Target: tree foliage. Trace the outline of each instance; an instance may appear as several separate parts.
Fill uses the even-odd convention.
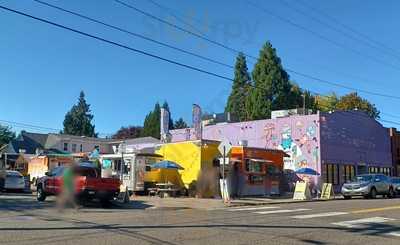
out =
[[[236,59],[235,69],[234,74],[234,80],[232,85],[232,89],[226,105],[225,112],[229,112],[236,116],[240,121],[244,121],[248,119],[246,108],[246,99],[249,93],[251,83],[251,79],[248,70],[245,56],[240,52]]]
[[[280,110],[294,108],[298,107],[298,98],[295,98],[296,94],[292,91],[293,85],[289,80],[289,76],[282,66],[280,58],[277,56],[276,51],[272,46],[270,42],[267,42],[260,51],[259,57],[252,72],[252,76],[254,83],[254,87],[251,88],[246,104],[246,110],[248,114],[248,119],[253,120],[269,118],[272,110]]]
[[[150,136],[155,138],[160,139],[160,127],[161,109],[160,104],[157,102],[154,107],[153,111],[149,112],[145,118],[143,126],[143,132],[142,136]]]
[[[335,110],[339,101],[339,97],[334,93],[329,94],[324,96],[317,96],[316,101],[318,111],[319,110],[325,112],[331,111]]]
[[[79,96],[78,103],[72,107],[70,111],[66,115],[63,123],[64,127],[63,132],[65,134],[75,135],[80,136],[97,137],[97,135],[95,132],[95,127],[92,123],[93,117],[94,117],[91,113],[90,106],[85,99],[85,95],[83,91],[81,91]]]
[[[175,121],[174,125],[174,129],[181,129],[188,128],[188,127],[187,123],[182,119],[184,118],[180,118],[176,121]]]
[[[143,133],[143,127],[139,126],[130,126],[126,127],[122,127],[111,137],[114,139],[128,139],[141,137],[141,136]]]
[[[340,98],[336,106],[336,109],[341,110],[353,110],[357,109],[358,110],[365,111],[370,117],[375,118],[379,118],[380,111],[379,113],[379,111],[374,104],[371,103],[367,100],[361,97],[355,92],[347,94],[341,97]]]
[[[14,131],[12,131],[11,127],[0,125],[0,147],[2,147],[4,145],[8,144],[11,140],[15,139],[16,135]]]

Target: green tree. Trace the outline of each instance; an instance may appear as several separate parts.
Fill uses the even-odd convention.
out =
[[[157,101],[153,110],[154,111],[149,112],[145,118],[143,126],[143,135],[144,137],[149,136],[160,139],[160,127],[161,109],[160,105]]]
[[[289,76],[282,66],[280,58],[277,56],[276,51],[272,46],[270,42],[267,42],[260,51],[259,57],[252,73],[254,83],[254,87],[250,89],[250,93],[246,102],[246,106],[249,119],[253,120],[270,118],[271,110],[280,110],[294,108],[299,104],[294,102],[297,100],[291,98],[292,94],[292,85],[289,80]]]
[[[332,111],[336,109],[338,104],[339,100],[338,96],[334,93],[329,94],[324,96],[317,96],[316,99],[316,109],[324,112]]]
[[[137,126],[130,126],[126,127],[122,127],[111,137],[114,139],[125,139],[136,138],[140,137],[143,133],[143,127]]]
[[[16,135],[15,132],[12,131],[11,127],[0,125],[0,147],[2,147],[4,145],[8,144],[11,140],[15,139]]]
[[[249,92],[251,81],[250,75],[249,75],[245,57],[243,53],[239,53],[236,59],[235,69],[234,74],[234,79],[230,96],[228,98],[227,103],[225,108],[225,112],[229,112],[236,116],[240,120],[238,121],[243,121],[247,120],[246,103],[246,98]]]
[[[93,117],[94,117],[91,113],[90,106],[85,99],[85,95],[83,91],[81,91],[79,96],[78,103],[72,107],[70,111],[66,115],[63,123],[64,127],[63,132],[65,134],[75,135],[80,136],[97,137],[97,135],[95,132],[95,127],[92,123]]]
[[[357,109],[363,111],[365,111],[370,117],[375,118],[379,118],[380,111],[379,113],[379,111],[374,104],[371,103],[367,100],[361,97],[355,92],[347,94],[341,97],[340,98],[336,106],[336,109],[341,110],[352,110]]]
[[[174,129],[181,129],[188,128],[188,127],[187,123],[182,119],[184,118],[180,118],[176,121],[175,121],[174,125]]]

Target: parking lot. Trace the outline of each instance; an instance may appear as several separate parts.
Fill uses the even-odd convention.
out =
[[[107,209],[103,209],[100,205],[94,204],[83,207],[79,210],[68,209],[61,213],[56,210],[54,196],[45,202],[38,203],[33,194],[9,193],[1,193],[0,198],[0,228],[1,244],[78,244],[137,244],[323,244],[400,244],[400,199],[380,199],[370,200],[360,199],[297,203],[229,207],[209,209],[173,207],[165,208],[156,207],[144,201],[132,201],[127,205],[116,204]]]

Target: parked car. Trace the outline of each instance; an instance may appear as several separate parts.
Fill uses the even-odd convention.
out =
[[[394,189],[397,195],[398,193],[400,196],[400,177],[395,177],[393,178],[392,179],[392,184]]]
[[[17,171],[8,170],[4,170],[0,172],[0,188],[1,190],[12,191],[23,191],[25,188],[25,179],[23,175]]]
[[[376,198],[377,195],[381,195],[390,197],[394,197],[395,193],[394,194],[394,189],[390,178],[382,174],[365,174],[361,175],[357,175],[351,182],[343,184],[341,192],[345,199],[349,199],[353,196],[363,196],[366,198]]]
[[[108,205],[111,200],[118,196],[120,188],[120,180],[115,178],[101,178],[100,170],[90,164],[81,164],[72,168],[75,175],[75,191],[77,199],[82,203],[95,199],[97,199],[104,205]],[[63,174],[66,167],[64,166],[54,168],[51,172],[46,172],[46,176],[39,178],[37,186],[37,201],[45,201],[46,197],[50,195],[57,195],[62,192]]]

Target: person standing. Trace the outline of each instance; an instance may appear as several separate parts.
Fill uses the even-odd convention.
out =
[[[64,170],[63,174],[62,183],[62,189],[58,199],[57,198],[57,202],[59,210],[63,209],[64,208],[68,205],[72,205],[76,210],[79,208],[76,202],[75,189],[75,177],[74,170],[73,166],[67,166]]]

